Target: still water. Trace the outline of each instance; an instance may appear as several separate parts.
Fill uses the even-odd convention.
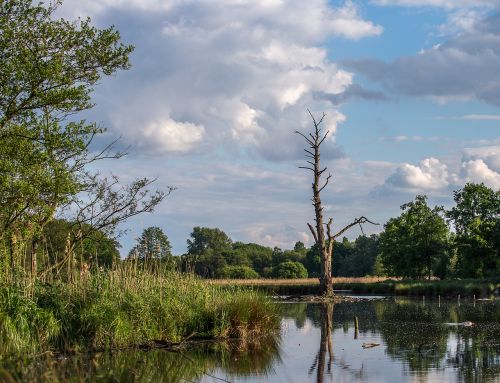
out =
[[[395,382],[500,382],[500,301],[456,302],[445,302],[396,299],[326,304],[300,303],[277,303],[282,311],[282,329],[280,335],[255,344],[251,341],[230,343],[200,343],[176,352],[161,350],[140,351],[134,350],[54,361],[51,367],[38,369],[36,378],[61,381],[122,382]],[[355,328],[354,317],[358,318],[358,332]],[[463,325],[468,321],[473,322],[472,326]]]

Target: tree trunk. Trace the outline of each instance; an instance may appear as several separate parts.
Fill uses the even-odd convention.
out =
[[[320,294],[329,297],[333,297],[332,274],[332,256],[334,240],[346,231],[351,227],[357,225],[367,222],[374,223],[363,217],[358,218],[334,235],[331,234],[332,219],[326,224],[327,230],[327,237],[326,239],[323,216],[323,210],[321,198],[321,192],[328,184],[331,177],[330,173],[321,186],[321,178],[323,174],[327,169],[326,167],[322,169],[320,165],[320,146],[329,135],[329,131],[323,134],[320,126],[325,116],[324,113],[319,121],[316,120],[310,111],[309,111],[314,127],[313,132],[306,135],[298,131],[295,132],[302,136],[309,146],[309,149],[303,149],[306,153],[306,157],[311,159],[306,161],[309,165],[299,167],[313,172],[313,181],[312,185],[313,195],[312,201],[315,212],[315,227],[308,223],[309,228],[315,241],[321,261],[320,270]]]

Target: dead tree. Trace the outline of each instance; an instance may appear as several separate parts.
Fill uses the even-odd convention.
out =
[[[323,210],[321,198],[321,193],[328,184],[333,175],[329,174],[322,182],[322,177],[328,167],[321,168],[320,161],[320,147],[329,135],[329,131],[323,134],[321,127],[325,115],[324,112],[318,121],[308,109],[314,128],[313,132],[306,135],[298,131],[295,132],[302,136],[308,145],[308,149],[304,149],[307,159],[308,166],[300,166],[299,168],[310,170],[313,174],[314,179],[312,184],[313,194],[312,202],[315,210],[315,228],[309,222],[307,224],[311,232],[318,250],[321,261],[320,270],[320,294],[329,297],[333,296],[332,275],[332,257],[334,241],[351,227],[365,223],[370,223],[375,224],[363,216],[356,219],[337,233],[332,236],[331,229],[333,221],[331,217],[326,225],[325,225],[323,219]],[[326,226],[326,237],[325,234],[325,227]]]

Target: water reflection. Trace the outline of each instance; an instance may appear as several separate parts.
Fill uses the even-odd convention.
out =
[[[280,335],[257,341],[253,339],[226,343],[203,343],[175,352],[163,350],[131,350],[58,359],[50,358],[37,360],[37,363],[19,362],[15,365],[0,365],[0,381],[46,382],[303,382],[307,381],[320,383],[337,381],[352,382],[456,381],[465,382],[500,382],[500,302],[461,302],[460,306],[455,302],[426,302],[404,299],[391,301],[368,301],[349,303],[329,304],[281,303],[283,330]],[[475,323],[471,328],[460,324],[467,321]],[[362,348],[369,343],[379,346]],[[359,318],[357,332],[354,318]]]
[[[319,349],[312,365],[309,369],[309,376],[316,370],[316,379],[317,383],[323,383],[325,374],[325,365],[327,366],[326,372],[331,378],[332,374],[332,365],[333,359],[332,338],[333,316],[333,304],[329,303],[326,303],[319,305],[320,317],[320,326],[321,332]],[[328,360],[327,358],[328,353]]]

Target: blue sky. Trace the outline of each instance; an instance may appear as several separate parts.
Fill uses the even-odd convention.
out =
[[[452,206],[452,192],[468,182],[483,182],[498,190],[500,183],[500,0],[375,0],[367,1],[287,0],[66,0],[58,12],[66,18],[89,16],[100,27],[115,25],[126,42],[135,45],[131,69],[103,80],[94,91],[96,107],[83,116],[108,128],[108,138],[121,136],[130,153],[126,159],[101,164],[100,171],[118,175],[124,183],[138,177],[157,177],[156,188],[178,187],[152,214],[134,218],[122,228],[129,231],[120,238],[125,255],[136,237],[148,226],[160,226],[171,240],[176,254],[184,253],[187,239],[194,226],[220,227],[234,239],[290,249],[297,240],[312,244],[305,222],[313,220],[310,202],[310,175],[296,167],[302,164],[303,143],[294,130],[306,131],[312,126],[306,109],[318,114],[326,112],[325,126],[331,133],[323,148],[323,160],[334,175],[330,187],[324,191],[325,213],[340,228],[362,214],[383,224],[388,218],[399,214],[399,206],[420,194],[428,194],[430,202]],[[366,233],[380,232],[381,227],[366,227]],[[361,233],[353,229],[351,239]]]

